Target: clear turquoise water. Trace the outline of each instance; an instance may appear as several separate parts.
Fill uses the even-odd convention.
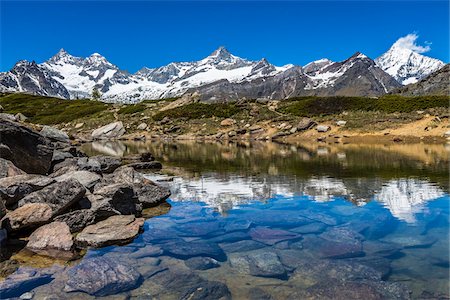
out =
[[[161,174],[147,174],[154,181],[174,176],[172,181],[159,181],[171,188],[170,211],[166,214],[146,220],[144,232],[129,245],[88,251],[83,260],[101,256],[111,258],[136,269],[144,278],[133,290],[117,293],[116,297],[132,299],[263,299],[429,299],[447,299],[449,295],[449,224],[448,153],[444,146],[425,145],[408,148],[345,147],[323,146],[319,149],[269,144],[259,145],[154,144],[125,145],[125,152],[150,151],[161,159],[165,168]],[[36,298],[51,294],[61,298],[92,298],[84,293],[66,293],[59,290],[65,280],[63,274],[60,279],[34,289]],[[193,257],[209,258],[207,263],[196,261]],[[199,266],[210,269],[198,270]]]

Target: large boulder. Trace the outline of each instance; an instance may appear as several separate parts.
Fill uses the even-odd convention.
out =
[[[144,219],[136,217],[132,215],[119,215],[117,216],[113,216],[105,220],[95,224],[87,226],[85,229],[76,236],[76,241],[77,245],[84,246],[101,247],[116,244],[125,244],[132,241],[139,233],[144,223]]]
[[[53,153],[53,150],[50,141],[38,133],[19,124],[14,122],[8,121],[4,119],[0,119],[0,142],[8,147],[11,151],[12,155],[11,160],[13,164],[27,173],[45,174],[50,170]]]
[[[91,209],[96,213],[96,219],[103,219],[115,215],[140,215],[142,211],[142,206],[139,202],[131,185],[124,183],[114,183],[116,184],[107,185],[95,190],[93,194],[88,196],[88,198],[91,203]]]
[[[28,174],[24,174],[0,179],[0,189],[3,191],[0,195],[0,200],[5,201],[5,205],[8,207],[14,206],[18,201],[27,195],[33,192],[40,190],[49,185],[55,182],[55,180],[51,178],[41,175]]]
[[[312,120],[313,119],[307,118],[306,117],[301,119],[300,120],[296,128],[297,128],[298,131],[302,131],[307,130],[315,126],[316,124],[317,123]]]
[[[102,127],[98,128],[93,131],[91,135],[93,139],[115,139],[119,138],[126,132],[124,128],[123,123],[120,121],[112,123],[111,123]]]
[[[16,231],[26,228],[36,227],[43,224],[49,222],[52,216],[52,211],[51,207],[47,204],[43,203],[28,203],[21,207],[20,207],[13,211],[8,213],[2,220],[2,228],[6,228],[9,232]]]
[[[87,226],[92,224],[95,222],[96,216],[95,211],[90,209],[82,209],[66,213],[56,217],[55,221],[65,222],[69,226],[70,232],[74,233],[80,231]]]
[[[11,161],[1,158],[0,159],[0,178],[2,178],[20,175],[26,174],[26,173],[14,165]]]
[[[53,216],[61,214],[65,212],[71,207],[75,204],[82,199],[86,192],[85,188],[78,180],[74,179],[70,179],[68,180],[54,183],[46,187],[41,190],[34,192],[28,195],[19,201],[19,206],[22,206],[28,203],[46,203],[51,207],[53,212]]]
[[[121,165],[121,160],[115,157],[107,156],[95,156],[91,157],[80,157],[68,158],[59,163],[54,165],[53,169],[55,176],[61,175],[68,171],[73,171],[82,170],[94,172],[99,173],[111,173]]]
[[[117,261],[106,257],[97,257],[85,259],[79,264],[68,271],[68,279],[65,286],[64,291],[69,292],[81,291],[94,296],[106,296],[121,293],[136,288],[142,279],[140,274],[132,267],[125,264],[121,264]]]
[[[40,132],[41,135],[52,140],[63,142],[69,142],[69,136],[64,132],[53,127],[49,126],[44,126]]]
[[[70,171],[64,174],[54,178],[57,182],[65,181],[69,179],[75,179],[88,189],[92,190],[96,183],[100,182],[100,181],[102,177],[96,173],[80,170],[82,171]]]
[[[72,251],[73,246],[73,240],[72,235],[69,228],[67,224],[63,222],[54,222],[49,224],[42,226],[37,229],[30,235],[26,248],[36,253],[44,255],[57,257],[65,255],[61,253]]]
[[[153,206],[166,200],[171,194],[168,188],[157,185],[150,180],[145,178],[141,173],[135,171],[132,167],[126,166],[122,166],[114,171],[113,174],[105,176],[103,184],[120,183],[124,183],[128,184],[132,186],[138,198],[139,203],[141,203],[144,207],[148,207]]]

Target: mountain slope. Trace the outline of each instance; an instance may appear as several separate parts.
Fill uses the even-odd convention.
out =
[[[450,95],[450,64],[446,64],[444,67],[436,71],[428,76],[413,84],[404,87],[392,92],[408,96],[438,95]]]
[[[375,96],[382,95],[392,90],[401,86],[398,82],[378,67],[373,60],[358,52],[343,62],[322,61],[313,65],[306,66],[306,71],[300,67],[294,67],[280,73],[267,77],[233,83],[225,80],[196,88],[189,91],[191,93],[195,93],[199,94],[202,100],[208,102],[212,102],[243,98],[255,98],[278,99],[300,96],[313,96],[311,95],[324,96],[336,95],[345,96]]]
[[[52,77],[49,73],[34,62],[22,61],[18,61],[15,65],[9,72],[0,73],[0,91],[13,92],[25,92],[39,95],[65,98],[69,98],[69,93],[65,87],[59,82],[52,78]]]
[[[442,61],[419,54],[410,49],[403,47],[398,43],[394,43],[394,45],[385,53],[376,59],[375,62],[387,73],[394,77],[396,80],[404,85],[414,83],[435,71],[443,67],[445,65]]]

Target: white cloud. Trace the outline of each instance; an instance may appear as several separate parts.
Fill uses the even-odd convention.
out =
[[[394,46],[398,46],[397,47],[411,50],[417,53],[423,53],[427,52],[431,50],[431,48],[428,44],[432,44],[428,42],[426,43],[427,45],[425,46],[417,45],[416,42],[419,36],[415,33],[412,33],[398,39],[394,44]]]

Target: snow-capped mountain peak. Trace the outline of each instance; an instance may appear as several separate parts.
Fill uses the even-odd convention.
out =
[[[414,83],[441,68],[445,65],[442,61],[421,54],[417,52],[418,46],[422,53],[423,52],[430,49],[419,46],[414,44],[417,37],[415,34],[412,38],[412,46],[409,44],[402,43],[400,39],[391,46],[389,50],[375,60],[378,66],[382,68],[387,73],[395,78],[396,80],[404,85]]]

